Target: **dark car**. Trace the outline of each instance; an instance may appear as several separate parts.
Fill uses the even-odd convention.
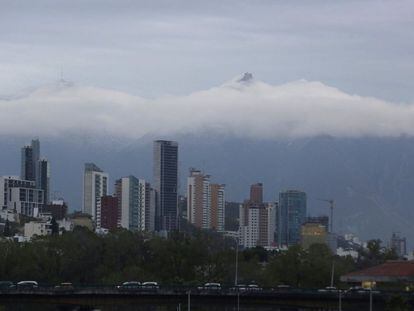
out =
[[[220,283],[212,282],[208,282],[210,283],[205,283],[204,286],[198,287],[198,290],[202,292],[209,293],[216,292],[220,292],[222,288]]]
[[[74,287],[72,283],[70,282],[64,282],[57,285],[54,287],[55,291],[62,292],[70,292],[74,291]]]
[[[10,290],[11,289],[15,289],[15,286],[13,282],[9,281],[0,281],[0,291]]]
[[[31,289],[29,290],[37,289],[38,287],[38,283],[35,281],[21,281],[17,283],[17,288],[21,290],[26,290]]]

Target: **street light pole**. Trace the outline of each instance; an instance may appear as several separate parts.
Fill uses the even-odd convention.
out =
[[[342,294],[340,289],[337,291],[339,291],[339,295],[338,310],[341,311],[342,311]]]
[[[372,288],[371,286],[370,291],[370,303],[369,310],[372,311],[373,305],[372,289]]]
[[[235,261],[236,259],[235,266],[235,286],[237,289],[238,281],[238,246],[239,248],[238,238],[236,238],[236,257]]]
[[[235,274],[235,288],[237,292],[237,311],[239,311],[240,307],[240,295],[238,285],[238,254],[239,242],[237,236],[236,239],[236,251]]]

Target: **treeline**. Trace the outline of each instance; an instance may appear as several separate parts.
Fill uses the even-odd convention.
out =
[[[0,280],[18,281],[23,280],[35,280],[41,283],[51,285],[63,282],[71,282],[75,284],[117,284],[128,280],[149,281],[156,281],[162,284],[196,285],[214,281],[229,285],[234,284],[236,249],[234,239],[224,238],[218,234],[200,231],[189,233],[175,233],[168,239],[122,230],[101,236],[82,228],[77,228],[72,232],[67,232],[60,236],[51,236],[38,238],[29,243],[21,243],[5,240],[0,241]],[[349,257],[345,258],[333,256],[325,245],[314,245],[306,252],[298,246],[292,247],[287,251],[282,253],[268,252],[261,248],[250,249],[239,252],[238,261],[238,284],[255,282],[263,286],[275,286],[279,284],[310,288],[318,288],[328,286],[330,282],[332,262],[335,262],[335,284],[338,284],[340,275],[356,269],[359,264]]]

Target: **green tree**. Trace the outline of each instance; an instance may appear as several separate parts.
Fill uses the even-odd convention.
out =
[[[3,234],[6,237],[10,237],[12,234],[9,220],[7,218],[6,220],[4,229]]]
[[[52,216],[51,223],[51,234],[54,235],[58,235],[59,233],[59,226],[55,218],[53,217]]]

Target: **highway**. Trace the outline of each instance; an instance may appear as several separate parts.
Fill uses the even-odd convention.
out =
[[[194,302],[215,302],[227,304],[233,304],[237,299],[242,304],[270,304],[308,308],[337,308],[339,297],[338,292],[298,289],[261,289],[249,291],[238,291],[233,288],[225,288],[213,290],[200,289],[195,287],[167,286],[151,289],[120,289],[115,286],[84,286],[63,289],[45,286],[32,289],[9,289],[0,291],[0,302],[9,302],[18,301],[48,303],[92,305],[102,304],[121,303],[161,301],[186,304],[189,298]],[[414,294],[405,292],[376,292],[373,296],[373,303],[376,310],[380,310],[392,296],[399,295],[412,306],[414,306]],[[344,310],[360,307],[364,308],[369,302],[369,294],[356,292],[343,294],[341,300]]]

